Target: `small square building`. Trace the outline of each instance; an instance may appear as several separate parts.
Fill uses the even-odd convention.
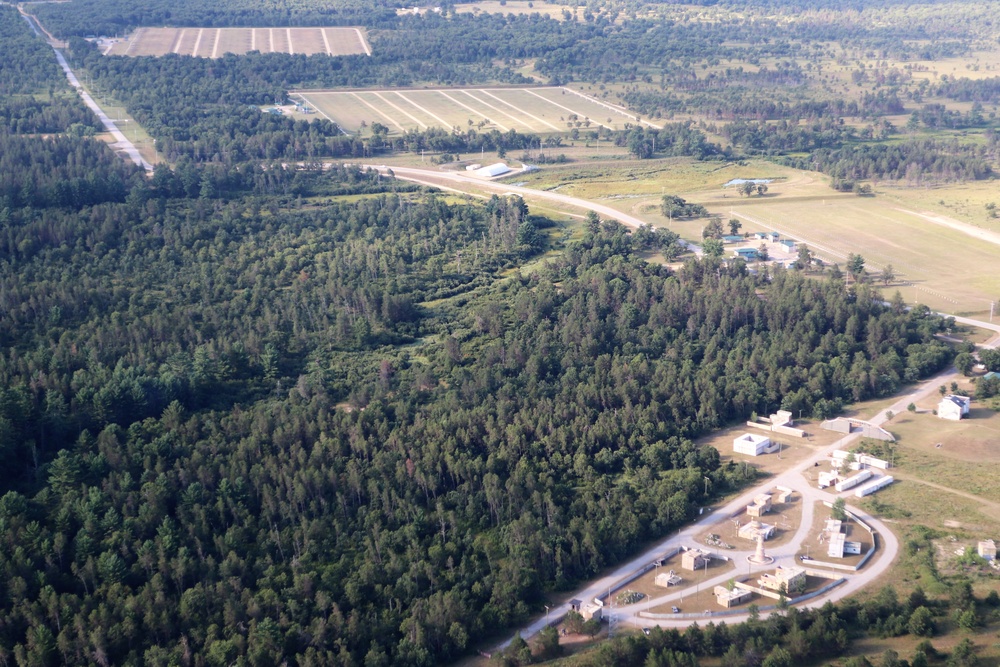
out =
[[[603,607],[599,605],[591,603],[587,603],[582,606],[579,613],[580,613],[584,620],[596,619],[598,621],[602,620]]]
[[[752,596],[752,591],[739,588],[734,588],[730,591],[727,587],[719,585],[715,587],[713,592],[719,605],[726,608],[730,608],[750,600]]]
[[[977,547],[977,552],[979,556],[989,561],[994,561],[997,557],[997,547],[995,541],[991,539],[988,540],[980,541]]]
[[[680,576],[676,575],[674,571],[670,570],[669,572],[662,572],[656,575],[654,579],[654,584],[659,587],[667,588],[678,585],[684,580]]]
[[[681,567],[686,570],[693,571],[706,568],[710,560],[710,554],[699,549],[689,549],[682,554]]]

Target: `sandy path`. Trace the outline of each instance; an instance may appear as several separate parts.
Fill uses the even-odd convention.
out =
[[[968,223],[962,222],[948,217],[935,214],[931,212],[918,212],[900,208],[896,208],[895,210],[918,217],[926,221],[953,229],[978,239],[983,240],[996,245],[1000,245],[1000,233],[982,229]]]

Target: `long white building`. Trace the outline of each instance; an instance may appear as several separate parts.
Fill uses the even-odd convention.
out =
[[[874,493],[893,483],[895,479],[891,476],[881,476],[874,480],[857,489],[855,492],[855,497],[863,497]]]

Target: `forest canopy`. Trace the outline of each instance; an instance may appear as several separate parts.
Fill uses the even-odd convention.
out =
[[[942,324],[927,313],[884,306],[876,292],[779,272],[771,282],[694,260],[676,274],[634,258],[631,237],[618,223],[602,223],[560,260],[532,275],[501,279],[498,271],[531,252],[538,227],[523,204],[500,198],[485,206],[418,201],[358,172],[317,173],[302,188],[370,193],[355,203],[301,210],[288,197],[230,195],[228,203],[185,193],[161,170],[141,202],[18,211],[6,226],[37,242],[27,249],[14,237],[2,276],[4,310],[25,315],[3,331],[1,420],[6,492],[0,503],[1,570],[12,584],[4,594],[1,648],[9,655],[54,655],[64,664],[85,664],[96,654],[115,664],[179,660],[187,650],[213,661],[234,659],[431,664],[459,655],[485,634],[525,619],[545,589],[562,589],[631,553],[640,543],[685,522],[708,497],[746,484],[745,469],[720,462],[717,450],[695,447],[689,439],[730,420],[778,407],[829,415],[842,402],[884,395],[948,362],[951,352],[933,337]],[[423,304],[452,294],[443,307]]]

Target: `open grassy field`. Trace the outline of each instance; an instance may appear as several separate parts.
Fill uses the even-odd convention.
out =
[[[990,304],[1000,293],[1000,225],[985,216],[984,202],[1000,198],[990,191],[991,183],[955,185],[969,203],[961,210],[945,208],[939,201],[953,201],[948,187],[929,192],[898,187],[869,198],[831,191],[826,176],[753,160],[744,164],[704,162],[676,159],[653,162],[634,161],[550,167],[524,177],[527,186],[599,201],[656,225],[668,227],[688,240],[700,242],[705,219],[667,221],[659,212],[661,194],[676,194],[703,205],[726,220],[735,217],[743,222],[741,232],[776,230],[784,236],[805,243],[824,260],[844,265],[848,253],[862,254],[871,273],[878,274],[885,265],[892,265],[897,279],[889,285],[889,292],[899,289],[907,303],[921,303],[944,312],[988,319]],[[766,196],[743,197],[724,184],[734,178],[771,178]]]
[[[347,130],[356,132],[362,129],[362,121],[369,125],[377,121],[394,133],[438,127],[448,129],[474,126],[482,130],[496,129],[503,132],[513,129],[519,132],[545,134],[568,131],[575,127],[583,131],[601,126],[616,130],[640,122],[653,127],[650,122],[639,119],[626,109],[605,103],[567,88],[557,87],[524,88],[422,89],[384,90],[294,91],[293,94]]]
[[[160,56],[172,53],[200,57],[217,58],[227,53],[243,54],[250,51],[334,55],[371,54],[364,28],[346,27],[318,27],[298,28],[280,27],[266,28],[139,28],[128,38],[113,42],[105,51],[105,55]]]
[[[855,252],[864,256],[869,271],[878,271],[891,264],[897,277],[896,285],[909,303],[924,303],[935,309],[956,314],[988,317],[990,301],[1000,294],[1000,245],[985,242],[941,224],[939,216],[902,207],[881,198],[839,198],[826,201],[781,201],[776,197],[737,201],[728,206],[713,208],[727,218],[737,213],[747,230],[760,228],[773,229],[785,236],[804,241],[828,260],[843,263],[849,253]]]

